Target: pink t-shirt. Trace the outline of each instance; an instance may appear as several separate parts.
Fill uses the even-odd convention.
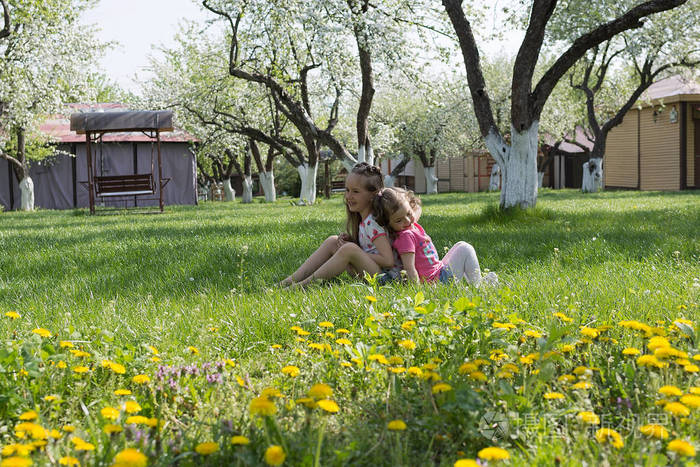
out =
[[[411,253],[415,253],[415,266],[420,278],[425,281],[432,281],[438,278],[441,270],[444,266],[431,239],[425,232],[423,228],[417,223],[413,223],[408,229],[396,233],[393,246],[399,254]]]

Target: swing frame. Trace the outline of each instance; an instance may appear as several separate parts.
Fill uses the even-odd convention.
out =
[[[97,197],[104,201],[106,197],[115,200],[123,199],[126,207],[128,200],[132,198],[136,207],[138,198],[145,200],[158,200],[161,214],[164,209],[163,189],[171,179],[162,177],[162,162],[160,140],[160,133],[164,131],[173,131],[172,118],[172,111],[128,111],[124,112],[97,112],[75,113],[71,115],[71,130],[86,137],[87,182],[80,182],[88,189],[90,213],[95,215],[95,202]],[[153,145],[151,153],[151,173],[147,174],[102,175],[96,176],[97,161],[92,159],[97,156],[97,150],[93,155],[92,144],[101,143],[105,133],[129,132],[140,131],[156,143],[158,162],[157,181],[154,174]],[[155,195],[157,190],[158,198],[143,198],[144,196]]]

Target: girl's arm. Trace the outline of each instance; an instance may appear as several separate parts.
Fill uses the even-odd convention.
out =
[[[419,276],[417,270],[415,266],[415,253],[408,252],[400,255],[403,265],[403,267],[406,272],[409,279],[414,282],[419,282]]]
[[[418,222],[420,218],[422,213],[422,209],[421,205],[417,204],[414,206],[412,206],[413,213],[414,217],[414,222]]]
[[[373,243],[379,254],[370,254],[370,256],[380,268],[390,268],[394,266],[394,257],[392,248],[387,236],[386,235],[382,235],[374,239]]]

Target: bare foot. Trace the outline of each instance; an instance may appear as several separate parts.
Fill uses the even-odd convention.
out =
[[[281,288],[285,288],[290,287],[293,283],[294,285],[294,279],[293,281],[292,276],[288,276],[288,277],[281,281],[275,284],[274,287]]]

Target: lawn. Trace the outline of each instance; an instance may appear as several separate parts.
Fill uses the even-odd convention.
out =
[[[89,217],[83,212],[0,213],[0,442],[4,461],[30,458],[37,464],[117,465],[125,457],[136,466],[144,454],[151,465],[252,464],[285,462],[290,465],[452,465],[460,459],[495,460],[507,451],[510,464],[637,463],[651,465],[700,461],[694,452],[700,442],[699,312],[700,290],[700,192],[661,193],[614,191],[584,196],[575,191],[541,191],[537,210],[504,215],[494,210],[498,194],[443,194],[423,197],[422,223],[440,251],[463,239],[475,246],[483,268],[498,272],[502,287],[481,290],[457,285],[420,287],[398,284],[381,288],[346,277],[302,292],[275,289],[273,284],[293,271],[325,237],[342,229],[345,212],[340,197],[309,207],[295,207],[286,199],[273,204],[206,203],[197,207],[169,207],[163,215],[114,214]]]

